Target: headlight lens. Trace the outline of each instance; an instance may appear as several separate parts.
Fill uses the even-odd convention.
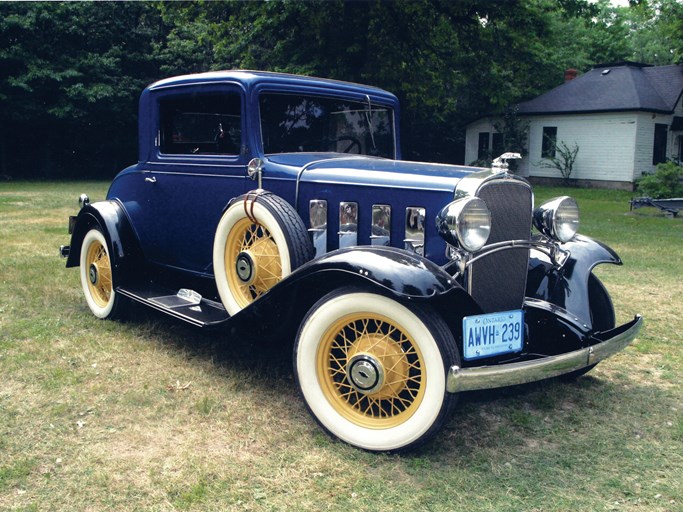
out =
[[[549,201],[536,208],[533,216],[534,224],[539,231],[543,234],[564,243],[570,241],[577,233],[579,226],[579,211],[578,206],[575,200],[568,196],[562,196]]]
[[[438,231],[445,240],[452,245],[459,246],[470,252],[476,252],[486,244],[491,230],[491,214],[484,201],[476,196],[457,200],[447,205],[438,215],[436,221]]]

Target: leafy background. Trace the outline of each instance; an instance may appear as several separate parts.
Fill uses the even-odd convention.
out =
[[[144,87],[155,80],[176,74],[238,68],[293,72],[365,83],[392,90],[402,102],[403,153],[407,159],[461,163],[463,155],[465,125],[477,117],[534,96],[560,84],[567,67],[585,71],[595,64],[629,60],[661,65],[680,62],[683,56],[683,4],[675,0],[633,0],[628,7],[614,7],[606,0],[590,3],[585,0],[446,0],[342,2],[337,0],[300,2],[56,2],[0,3],[0,177],[5,179],[38,178],[111,178],[118,170],[137,160],[137,98]]]

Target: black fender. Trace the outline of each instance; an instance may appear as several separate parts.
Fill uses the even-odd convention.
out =
[[[296,325],[319,298],[339,287],[352,285],[382,294],[391,296],[404,303],[415,301],[428,302],[434,306],[455,331],[462,316],[481,312],[479,306],[454,278],[439,266],[427,259],[409,251],[391,247],[363,246],[332,251],[303,265],[274,287],[263,297],[231,318],[237,322],[239,317],[253,319],[255,314],[261,323],[265,319],[281,328],[288,319]]]
[[[69,255],[66,264],[67,268],[80,266],[80,256],[83,239],[89,230],[97,226],[101,229],[107,242],[114,278],[120,277],[124,268],[137,268],[141,258],[140,246],[123,207],[117,200],[107,200],[86,205],[79,211],[71,238]]]
[[[530,250],[529,270],[526,295],[531,298],[543,300],[560,307],[566,310],[588,328],[592,327],[589,296],[589,277],[594,267],[603,263],[622,265],[622,261],[615,251],[603,243],[585,236],[578,235],[569,242],[560,244],[561,250],[569,252],[569,257],[560,270],[555,268],[547,255],[535,249]]]

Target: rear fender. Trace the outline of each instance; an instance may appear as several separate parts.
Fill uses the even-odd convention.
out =
[[[588,281],[593,268],[599,264],[606,263],[621,265],[622,261],[615,251],[601,242],[578,234],[572,241],[559,245],[565,251],[569,251],[570,255],[566,262],[560,270],[556,269],[546,254],[534,249],[530,252],[529,269],[526,296],[546,301],[563,308],[580,321],[588,328],[592,328],[588,287]]]
[[[99,227],[105,236],[115,278],[126,267],[130,267],[139,262],[140,256],[139,244],[123,208],[117,201],[110,200],[89,204],[83,207],[77,216],[71,239],[69,255],[65,267],[76,267],[80,265],[80,256],[83,239],[89,230],[95,227]]]

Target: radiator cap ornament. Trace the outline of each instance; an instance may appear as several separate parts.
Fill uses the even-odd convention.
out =
[[[508,160],[522,159],[521,153],[507,152],[492,160],[492,170],[495,172],[507,172],[509,165]]]

